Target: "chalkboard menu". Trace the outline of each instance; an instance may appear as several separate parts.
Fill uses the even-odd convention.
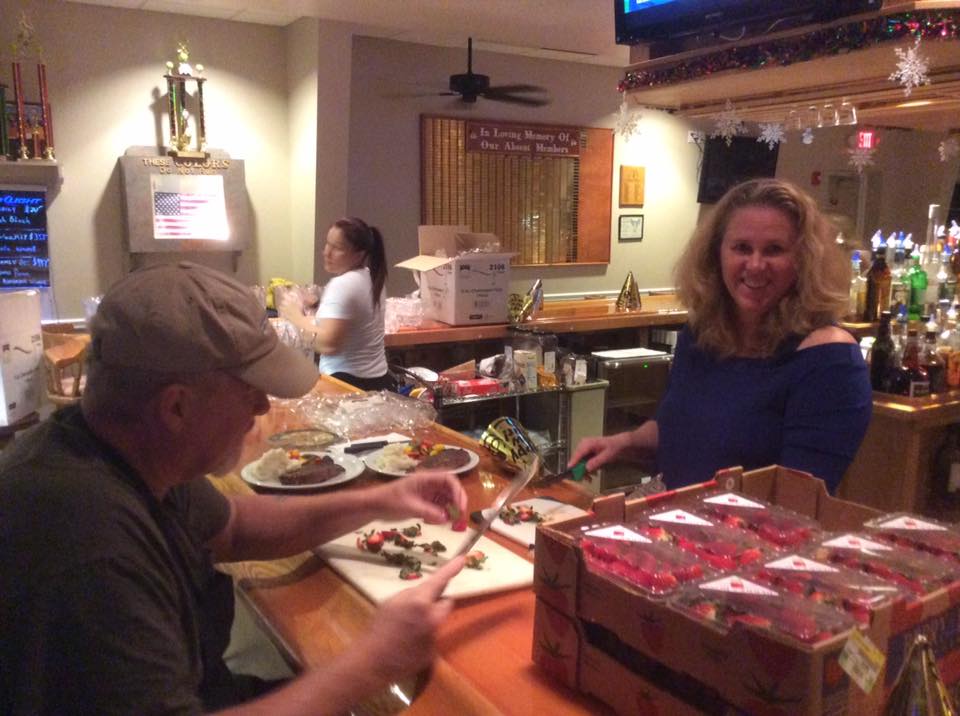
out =
[[[0,186],[0,289],[50,287],[48,240],[46,210],[46,192],[43,188],[23,187],[16,188]]]

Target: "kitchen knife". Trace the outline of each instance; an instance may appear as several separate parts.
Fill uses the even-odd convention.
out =
[[[396,443],[405,443],[410,441],[407,437],[402,439],[386,440],[388,439],[361,441],[347,445],[343,448],[343,453],[355,454],[375,450]]]
[[[532,459],[526,466],[498,495],[489,509],[482,512],[484,516],[475,533],[460,546],[455,556],[464,555],[472,549],[498,516],[501,509],[523,489],[539,471],[540,465],[540,458],[534,455]]]

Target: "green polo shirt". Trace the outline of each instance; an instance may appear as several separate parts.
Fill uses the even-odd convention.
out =
[[[161,503],[153,498],[140,478],[113,450],[90,431],[77,407],[69,407],[20,437],[0,457],[0,714],[195,714],[226,704],[229,678],[221,657],[228,640],[234,608],[231,579],[214,569],[211,554],[203,545],[224,527],[229,517],[229,502],[203,477],[173,488]]]

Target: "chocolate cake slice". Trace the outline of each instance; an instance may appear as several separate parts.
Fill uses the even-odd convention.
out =
[[[470,455],[466,450],[457,448],[447,448],[435,455],[431,455],[421,460],[416,467],[417,470],[455,470],[463,467],[469,463],[470,459]]]
[[[338,464],[328,455],[307,455],[304,463],[299,467],[280,475],[279,479],[282,485],[296,485],[319,484],[329,480],[345,472],[344,468]]]

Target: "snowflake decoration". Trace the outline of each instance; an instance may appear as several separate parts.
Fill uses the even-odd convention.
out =
[[[938,149],[941,162],[946,162],[960,154],[960,143],[956,137],[951,137],[939,143]]]
[[[745,129],[744,122],[739,116],[731,101],[727,98],[724,110],[715,116],[715,128],[710,136],[716,138],[721,136],[729,147],[732,143],[733,137],[744,133]]]
[[[855,168],[860,175],[866,167],[874,164],[875,148],[858,148],[847,149],[849,156],[849,164]]]
[[[765,142],[771,152],[779,143],[785,143],[786,139],[784,126],[780,123],[759,123],[760,133],[757,142]]]
[[[639,124],[641,117],[641,111],[632,112],[625,96],[619,108],[619,113],[616,121],[615,132],[628,139],[634,134],[638,132]]]
[[[931,83],[928,75],[929,65],[928,58],[920,54],[919,49],[922,37],[918,36],[913,46],[905,51],[900,48],[895,48],[895,52],[898,59],[897,70],[889,76],[889,80],[899,82],[904,88],[904,94],[909,97],[914,87]]]
[[[808,145],[812,144],[814,140],[814,133],[812,128],[807,127],[809,128],[805,128],[802,134],[802,140],[803,144]]]

